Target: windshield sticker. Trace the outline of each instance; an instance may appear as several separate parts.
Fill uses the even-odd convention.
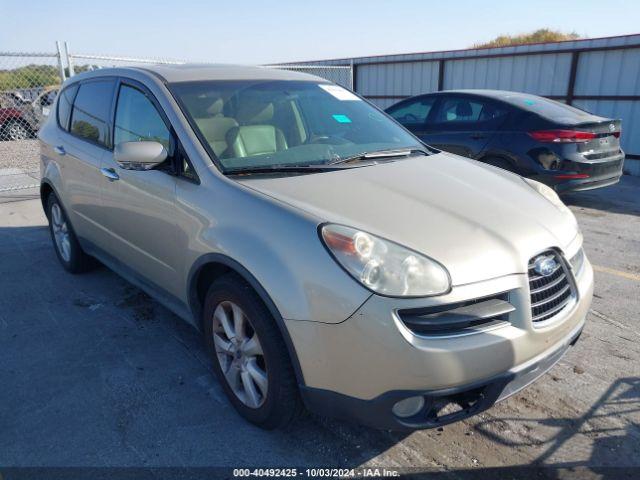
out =
[[[536,104],[537,103],[533,100],[529,99],[525,100],[524,99],[524,103],[530,106],[532,106]]]
[[[320,89],[321,88],[339,100],[344,101],[356,101],[361,99],[355,95],[351,92],[337,85],[333,85],[319,84]]]
[[[335,114],[331,116],[339,123],[352,123],[351,119],[346,115],[342,114]]]

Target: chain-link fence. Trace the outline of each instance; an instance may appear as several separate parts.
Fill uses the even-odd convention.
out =
[[[82,54],[69,54],[67,60],[69,64],[70,76],[87,71],[95,70],[105,68],[132,66],[150,64],[162,64],[177,65],[187,63],[187,62],[178,60],[154,58],[144,58],[124,57],[100,55]]]
[[[42,120],[44,106],[49,106],[63,79],[63,74],[58,53],[0,53],[0,141],[7,140],[22,140],[34,137]]]
[[[320,77],[347,88],[351,90],[353,89],[353,70],[351,66],[316,65],[290,65],[266,65],[265,68],[271,68],[306,73]]]
[[[0,201],[37,193],[39,174],[39,147],[36,137],[40,125],[46,120],[61,84],[65,79],[79,73],[102,68],[146,64],[177,64],[185,62],[161,59],[149,59],[96,55],[70,54],[66,43],[57,42],[57,51],[49,53],[22,53],[0,52]]]
[[[33,53],[11,52],[0,52],[0,196],[21,195],[26,191],[38,185],[39,149],[35,136],[41,123],[45,118],[65,75],[58,52]]]
[[[138,58],[70,53],[66,42],[56,42],[56,51],[44,53],[28,53],[0,52],[0,198],[10,195],[22,195],[38,186],[39,148],[36,138],[37,131],[48,115],[62,82],[67,78],[82,72],[104,68],[150,64],[182,64],[187,62],[180,60],[149,58]],[[289,65],[267,65],[263,67],[310,73],[351,89],[353,85],[353,72],[351,66]]]

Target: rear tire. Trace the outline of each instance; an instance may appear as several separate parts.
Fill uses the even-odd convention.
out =
[[[286,346],[273,317],[256,292],[236,274],[226,274],[215,281],[207,291],[203,312],[203,328],[207,350],[211,357],[214,371],[231,403],[241,416],[250,422],[264,429],[282,428],[296,418],[302,409],[296,378]]]
[[[82,273],[90,270],[95,267],[96,261],[82,250],[64,209],[54,193],[50,193],[47,199],[47,215],[49,222],[49,228],[55,251],[58,258],[63,267],[69,272],[75,274]]]

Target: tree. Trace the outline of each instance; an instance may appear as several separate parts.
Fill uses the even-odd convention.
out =
[[[545,28],[543,28],[530,33],[528,33],[517,35],[501,35],[488,42],[479,44],[474,44],[472,48],[486,48],[499,47],[537,43],[544,43],[568,40],[575,40],[581,38],[581,36],[575,32],[567,33],[562,32]]]
[[[19,89],[24,89],[41,87],[45,86],[56,85],[60,83],[60,79],[58,71],[56,67],[48,65],[39,65],[33,64],[13,69],[0,70],[0,91]]]

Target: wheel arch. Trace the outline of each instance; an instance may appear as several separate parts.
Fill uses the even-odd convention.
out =
[[[486,152],[477,160],[483,163],[490,163],[491,159],[502,161],[506,163],[511,167],[513,172],[517,173],[519,171],[519,167],[517,161],[509,155],[501,153],[491,152]]]
[[[60,198],[55,188],[51,182],[47,179],[42,179],[40,186],[40,195],[41,203],[46,216],[48,216],[47,207],[47,202],[50,194],[55,194],[59,201]]]
[[[276,323],[287,348],[294,370],[298,384],[304,386],[304,379],[296,351],[282,316],[271,297],[266,290],[247,268],[235,260],[223,254],[217,253],[209,253],[201,256],[193,264],[188,275],[187,290],[189,306],[196,324],[203,330],[202,319],[202,313],[205,295],[211,282],[223,275],[229,273],[234,273],[246,282],[256,293],[266,306]]]

